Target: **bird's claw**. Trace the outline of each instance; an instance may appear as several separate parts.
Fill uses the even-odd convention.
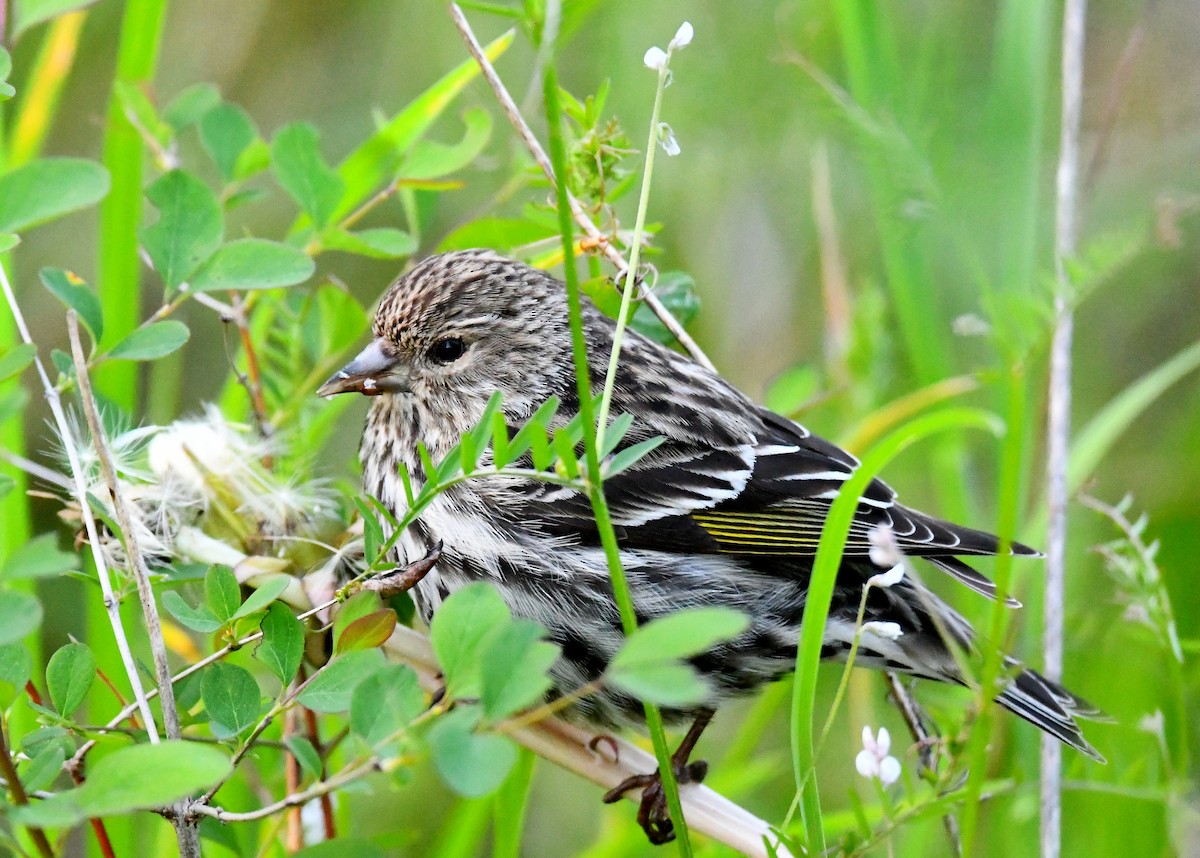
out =
[[[613,803],[620,800],[626,792],[637,789],[642,791],[637,819],[652,844],[659,845],[670,842],[675,839],[674,825],[670,816],[660,771],[656,770],[653,774],[632,775],[603,795],[604,803]],[[673,761],[673,769],[676,781],[679,785],[702,782],[707,773],[708,765],[704,759],[688,763]]]

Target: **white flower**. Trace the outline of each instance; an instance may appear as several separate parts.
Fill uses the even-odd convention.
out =
[[[874,565],[892,570],[902,562],[902,554],[892,528],[886,525],[878,525],[870,529],[868,533],[869,549],[869,558]],[[876,586],[889,586],[898,583],[903,574],[902,570],[899,576],[885,584],[881,583]],[[891,571],[885,574],[890,575]]]
[[[672,157],[680,154],[681,150],[671,127],[666,123],[660,123],[658,129],[658,139],[664,151],[667,155]]]
[[[904,568],[902,564],[898,564],[884,573],[879,573],[870,577],[867,582],[867,587],[879,587],[884,588],[893,586],[901,581],[904,576]]]
[[[991,330],[991,326],[986,320],[975,314],[964,314],[955,318],[952,322],[952,330],[955,335],[962,337],[983,336],[989,334]]]
[[[685,47],[692,42],[694,31],[690,23],[685,21],[681,25],[669,44],[669,49],[673,50]]]
[[[649,49],[644,56],[644,63],[646,67],[656,71],[662,71],[666,64],[667,60],[667,54],[661,49],[656,46]]]
[[[861,634],[871,634],[889,640],[895,640],[900,637],[903,633],[901,626],[895,622],[881,621],[870,621],[863,624],[861,628]]]
[[[876,737],[869,726],[864,726],[862,736],[864,750],[860,751],[855,759],[856,770],[864,777],[878,779],[885,787],[899,780],[901,766],[897,759],[889,755],[890,745],[890,736],[887,729],[881,727]]]

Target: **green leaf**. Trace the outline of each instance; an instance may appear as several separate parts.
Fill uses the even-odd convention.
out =
[[[425,696],[412,669],[404,665],[388,665],[358,685],[353,692],[350,707],[350,724],[352,731],[361,737],[370,745],[374,746],[405,727],[424,711],[426,705]]]
[[[171,124],[178,132],[198,122],[209,112],[221,104],[222,100],[219,90],[212,83],[197,83],[183,89],[169,102],[162,112],[164,120]]]
[[[344,190],[343,180],[324,161],[320,153],[318,132],[312,125],[305,123],[292,123],[278,132],[271,143],[271,156],[272,170],[278,182],[318,227],[324,227],[341,201]]]
[[[291,858],[345,858],[345,856],[354,856],[354,858],[386,858],[391,853],[385,852],[383,848],[375,842],[364,837],[350,837],[340,836],[335,839],[305,847],[292,855]]]
[[[177,168],[165,174],[146,188],[146,196],[159,211],[158,221],[139,231],[140,238],[157,271],[170,291],[190,277],[220,246],[223,230],[223,221],[219,202],[211,189],[196,177]]]
[[[163,320],[135,329],[109,351],[108,358],[141,361],[155,360],[177,351],[190,338],[190,332],[186,325],[176,320]]]
[[[201,694],[214,734],[219,738],[235,736],[250,728],[259,720],[261,708],[261,694],[258,684],[245,668],[225,662],[216,662],[206,667],[201,683]]]
[[[0,680],[8,683],[15,688],[22,688],[32,675],[32,656],[28,649],[21,643],[11,643],[0,647]]]
[[[141,744],[115,751],[89,767],[88,780],[81,792],[87,792],[82,806],[93,816],[105,816],[130,810],[163,806],[211,785],[227,776],[231,771],[229,758],[223,750],[213,746],[179,740],[165,740],[155,745]]]
[[[167,589],[162,596],[162,605],[176,620],[189,629],[205,634],[216,631],[224,625],[223,621],[217,618],[207,606],[203,605],[194,607],[187,603],[177,591]]]
[[[397,623],[397,615],[391,608],[385,608],[356,619],[344,628],[337,642],[335,652],[340,653],[373,648],[380,646],[389,638]]]
[[[333,631],[334,649],[336,653],[340,644],[340,639],[345,629],[356,620],[382,609],[382,601],[378,594],[371,591],[363,590],[355,594],[345,601],[334,616]],[[373,517],[366,502],[356,497],[355,501],[364,517],[364,524]]]
[[[67,307],[75,310],[80,320],[90,332],[94,341],[99,342],[103,335],[103,317],[101,304],[97,295],[85,282],[72,272],[62,269],[44,268],[39,271],[39,277],[44,286]]]
[[[661,274],[652,291],[660,301],[682,325],[686,325],[698,314],[700,307],[700,300],[696,292],[693,278],[682,271],[669,271]],[[644,304],[639,304],[633,313],[629,323],[631,328],[660,343],[670,343],[674,341],[674,337],[658,318],[651,308]]]
[[[79,569],[79,560],[77,555],[59,550],[55,534],[49,533],[34,538],[15,549],[5,562],[0,577],[6,579],[27,579],[61,575]]]
[[[35,631],[41,623],[43,611],[40,602],[31,594],[13,590],[0,589],[0,645],[10,644],[21,640]]]
[[[444,602],[433,617],[430,632],[430,641],[447,682],[447,687],[454,696],[473,696],[479,692],[481,655],[491,636],[512,622],[509,609],[494,587],[485,582],[476,582],[459,589]]]
[[[219,248],[195,274],[188,284],[193,291],[200,292],[219,290],[251,290],[276,288],[294,285],[307,280],[315,270],[314,261],[300,250],[289,245],[264,239],[249,238],[232,241]]]
[[[256,587],[230,618],[234,619],[245,617],[264,609],[278,598],[288,587],[293,579],[289,575],[281,574],[276,576],[269,578]]]
[[[436,767],[447,784],[463,797],[476,797],[489,794],[501,785],[517,759],[517,750],[510,740],[496,735],[474,733],[473,729],[479,715],[466,707],[452,711],[438,720],[429,731],[428,740]]]
[[[337,656],[321,669],[298,696],[298,702],[316,712],[327,713],[344,711],[349,708],[354,689],[383,666],[384,658],[379,649],[369,649],[350,652]]]
[[[15,4],[12,38],[14,42],[25,31],[38,24],[70,11],[82,8],[92,4],[96,0],[22,0]],[[0,73],[0,80],[5,76]]]
[[[260,625],[263,635],[262,640],[255,653],[256,657],[261,661],[285,684],[289,683],[295,676],[300,665],[303,653],[304,637],[303,626],[286,604],[274,601],[269,607]]]
[[[0,383],[21,373],[32,363],[37,353],[36,345],[29,343],[22,343],[4,353],[0,358]]]
[[[62,769],[62,765],[66,758],[66,750],[59,744],[49,744],[42,748],[39,753],[22,765],[19,769],[19,775],[23,788],[29,793],[45,789],[52,785]]]
[[[97,667],[95,659],[88,647],[82,643],[69,643],[55,652],[49,660],[46,671],[46,682],[51,699],[59,713],[68,717],[81,705],[95,680]]]
[[[795,414],[806,405],[812,402],[820,391],[820,374],[810,365],[797,365],[784,371],[773,379],[767,388],[764,405],[771,410],[784,415]]]
[[[217,166],[224,181],[228,183],[237,177],[238,157],[259,137],[252,118],[237,104],[223,103],[207,111],[199,121],[199,134],[202,145]]]
[[[118,79],[113,84],[113,92],[120,104],[122,112],[142,135],[153,140],[160,149],[165,150],[171,146],[174,138],[174,128],[160,118],[156,109],[142,86]]]
[[[211,566],[205,577],[205,591],[207,605],[217,619],[226,622],[233,618],[241,604],[240,586],[234,573],[228,566],[218,564]]]
[[[701,702],[708,694],[707,687],[690,667],[679,661],[703,653],[717,643],[735,637],[747,628],[749,620],[745,615],[728,608],[709,607],[683,610],[652,621],[636,630],[627,640],[610,664],[605,674],[607,680],[637,696],[665,705],[687,705]]]
[[[634,696],[660,705],[681,707],[698,705],[711,697],[712,692],[692,667],[681,662],[663,661],[624,666],[606,674],[609,682]]]
[[[498,218],[492,217],[472,221],[455,230],[445,237],[436,249],[440,252],[481,247],[494,248],[501,252],[509,253],[515,248],[536,243],[556,234],[553,230],[523,218]]]
[[[617,453],[604,462],[603,473],[604,478],[610,478],[624,472],[635,464],[646,455],[658,447],[665,439],[660,435],[633,445]]]
[[[0,235],[0,253],[6,253],[20,244],[20,237],[13,233],[2,232]],[[0,84],[0,90],[2,90],[3,84]]]
[[[6,100],[15,95],[15,89],[9,84],[5,82],[11,71],[12,66],[11,61],[11,56],[4,47],[0,46],[0,101]]]
[[[485,653],[481,667],[482,691],[481,700],[486,716],[495,721],[541,701],[552,683],[546,673],[558,658],[560,648],[544,640],[546,631],[535,623],[518,620],[500,629],[491,641]]]
[[[287,747],[306,774],[315,779],[321,778],[323,767],[320,756],[311,742],[306,737],[291,735],[284,740]]]
[[[414,145],[399,171],[402,178],[412,180],[428,180],[438,178],[460,170],[472,163],[485,147],[492,132],[492,118],[490,112],[474,106],[465,112],[463,118],[466,127],[463,138],[457,144],[447,145],[427,140],[420,140]]]
[[[352,232],[335,228],[331,228],[322,233],[321,242],[324,249],[348,252],[372,258],[391,259],[409,256],[416,252],[418,245],[416,239],[409,233],[393,228],[375,228]]]
[[[330,217],[334,221],[349,213],[379,188],[392,180],[405,155],[443,113],[450,103],[480,71],[474,60],[466,60],[431,86],[346,157],[336,170],[346,188],[341,201]],[[486,46],[484,52],[492,62],[507,50],[515,37],[511,29]]]
[[[41,158],[33,161],[0,176],[0,233],[18,232],[94,204],[107,194],[109,187],[108,172],[96,162],[75,158]]]

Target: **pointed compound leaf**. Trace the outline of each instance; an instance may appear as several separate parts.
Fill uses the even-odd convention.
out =
[[[627,433],[633,422],[633,414],[618,414],[609,424],[604,434],[604,441],[603,448],[598,452],[601,459],[613,452]]]
[[[51,700],[59,713],[68,718],[82,704],[96,677],[96,661],[89,648],[84,643],[69,643],[58,650],[51,656],[46,669],[46,681]]]
[[[494,637],[485,652],[481,668],[482,688],[481,701],[487,718],[496,721],[541,701],[552,683],[546,673],[558,658],[560,648],[544,640],[545,630],[535,623],[518,620],[502,628]]]
[[[285,574],[279,574],[262,581],[237,609],[232,616],[233,619],[245,617],[264,609],[277,599],[288,587],[293,579]]]
[[[206,667],[201,683],[201,694],[213,733],[219,738],[235,737],[259,721],[262,697],[258,684],[250,673],[242,667],[224,662],[216,662]]]
[[[298,702],[314,711],[323,713],[342,712],[349,708],[354,690],[359,684],[367,679],[384,665],[384,657],[379,649],[369,649],[349,652],[335,657],[318,672],[298,696]]]
[[[239,105],[223,103],[213,107],[203,114],[199,121],[199,134],[202,145],[217,167],[225,184],[237,178],[238,157],[259,137],[252,118]]]
[[[305,737],[293,735],[285,738],[285,744],[300,765],[303,771],[310,777],[316,779],[321,777],[323,768],[320,756],[311,742]]]
[[[192,291],[201,292],[220,290],[253,290],[279,288],[297,284],[309,279],[315,268],[313,261],[302,251],[289,245],[264,239],[249,238],[232,241],[220,247],[195,273],[189,284]]]
[[[162,596],[162,603],[164,608],[180,623],[187,628],[200,633],[205,634],[217,631],[224,625],[224,621],[218,619],[206,605],[202,605],[194,607],[187,603],[179,593],[173,590],[166,590]]]
[[[665,439],[660,435],[633,445],[615,454],[604,463],[603,474],[604,479],[613,477],[625,471],[659,446]]]
[[[205,577],[205,590],[207,606],[218,620],[225,622],[231,620],[241,604],[240,586],[234,573],[228,566],[217,564],[210,567]]]
[[[453,711],[439,719],[429,731],[428,740],[436,767],[447,784],[463,797],[478,797],[491,793],[501,785],[517,759],[517,750],[510,740],[493,734],[477,734],[473,729],[479,716],[465,707]]]
[[[361,255],[371,258],[392,259],[410,256],[417,251],[418,243],[412,234],[393,228],[372,228],[353,232],[335,228],[329,228],[321,235],[321,242],[324,249],[341,251]]]
[[[95,204],[107,194],[109,187],[109,175],[103,167],[92,161],[74,158],[41,158],[0,175],[0,233],[18,232]]]
[[[460,170],[473,162],[487,144],[492,130],[492,117],[488,111],[476,107],[468,109],[463,116],[465,128],[463,137],[457,144],[447,145],[427,140],[420,140],[413,147],[400,168],[400,177],[411,180],[426,180],[438,178]]]
[[[41,622],[43,613],[41,603],[31,594],[14,590],[0,589],[0,646],[17,642],[36,631]]]
[[[426,705],[425,696],[412,669],[404,665],[387,665],[356,687],[352,695],[350,709],[350,722],[351,730],[373,746],[402,730],[424,711]]]
[[[749,621],[745,615],[732,609],[720,607],[706,607],[682,610],[654,620],[638,628],[627,640],[611,663],[610,668],[618,668],[638,664],[672,661],[699,655],[717,643],[735,637],[747,628]]]
[[[61,575],[79,569],[79,560],[77,555],[59,550],[56,536],[52,533],[36,537],[15,549],[5,562],[0,577],[7,580],[36,578]]]
[[[75,310],[80,320],[89,330],[94,342],[99,342],[103,335],[103,314],[98,296],[82,279],[72,272],[62,269],[44,268],[39,271],[39,277],[44,286],[67,307]]]
[[[397,615],[391,608],[385,608],[355,619],[344,628],[337,642],[335,652],[342,653],[379,647],[388,640],[397,625]]]
[[[137,328],[112,348],[107,355],[111,358],[139,361],[150,361],[163,357],[176,351],[186,343],[190,336],[190,332],[186,325],[176,320],[163,320]]]
[[[439,607],[432,620],[430,632],[431,644],[446,679],[448,689],[455,696],[472,696],[478,692],[482,655],[492,635],[512,623],[509,608],[494,587],[484,582],[477,582],[457,590]]]
[[[6,682],[16,688],[22,688],[30,678],[32,673],[32,656],[28,649],[21,643],[12,643],[0,646],[0,681]]]
[[[219,90],[210,83],[197,83],[183,89],[169,102],[162,112],[163,118],[179,132],[201,120],[207,113],[220,105],[222,101]]]
[[[141,744],[116,750],[90,766],[85,786],[76,791],[79,803],[89,816],[100,817],[141,809],[161,807],[210,786],[226,777],[231,771],[230,761],[225,751],[214,746],[179,740],[165,740],[157,744]]]
[[[37,352],[36,345],[29,343],[22,343],[0,355],[0,383],[21,373],[33,362]]]
[[[334,219],[341,218],[363,202],[379,188],[393,179],[404,157],[459,93],[480,72],[474,60],[467,60],[441,78],[381,127],[342,162],[337,169],[346,189],[340,204],[333,214]],[[515,34],[510,30],[486,46],[483,53],[494,62],[512,43]]]
[[[653,290],[655,295],[659,300],[681,324],[686,326],[698,314],[700,307],[700,300],[696,292],[694,279],[689,275],[679,271],[669,271],[661,274]],[[629,322],[631,328],[660,343],[669,343],[674,341],[674,337],[649,306],[639,303]]]
[[[66,753],[63,747],[57,744],[49,744],[42,748],[39,753],[34,756],[19,768],[19,777],[26,792],[31,793],[50,787],[61,772],[63,763],[66,758]]]
[[[312,125],[305,123],[293,123],[280,130],[271,142],[271,158],[272,170],[278,182],[318,227],[325,227],[342,199],[344,186],[343,179],[325,163],[320,153],[318,132]]]
[[[213,192],[198,178],[177,168],[165,174],[146,188],[146,196],[158,210],[158,221],[140,231],[140,238],[157,271],[170,291],[189,278],[196,269],[215,252],[220,245],[223,229],[222,216],[219,203]]]
[[[296,675],[303,657],[304,635],[303,626],[286,604],[274,601],[269,607],[260,624],[263,637],[255,653],[256,657],[266,665],[283,684],[289,683]]]

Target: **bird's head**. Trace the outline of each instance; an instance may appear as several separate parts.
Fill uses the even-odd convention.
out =
[[[529,412],[549,396],[560,392],[571,366],[570,340],[565,295],[560,284],[544,273],[486,250],[472,250],[431,256],[394,282],[382,299],[373,321],[373,340],[349,363],[333,376],[317,391],[323,396],[355,391],[370,396],[407,395],[470,419],[480,414],[493,391],[502,391],[506,410],[511,416]]]

